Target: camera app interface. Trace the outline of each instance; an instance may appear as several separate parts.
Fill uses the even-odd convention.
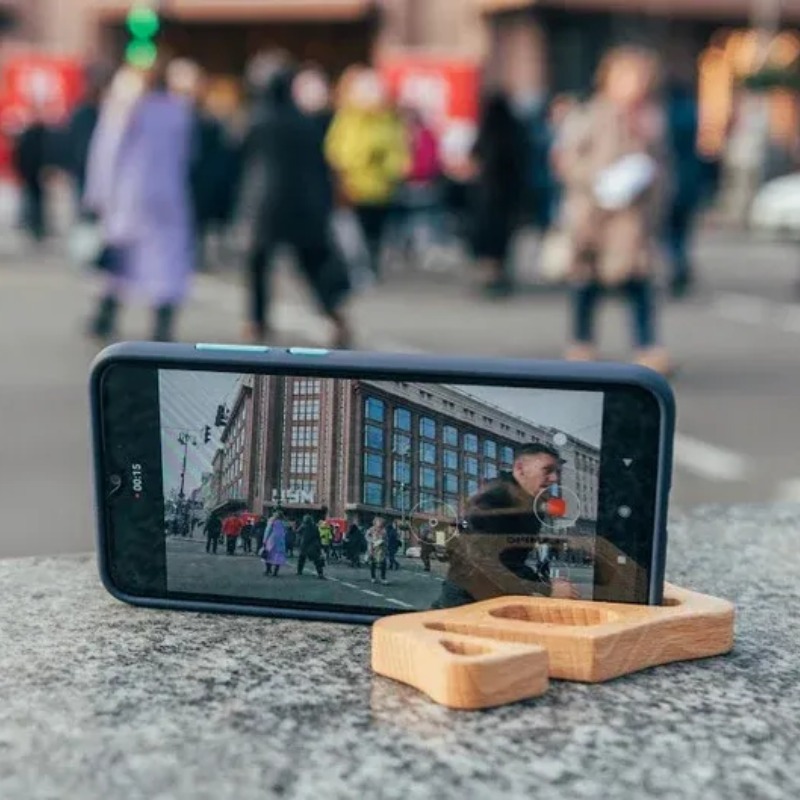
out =
[[[604,394],[517,388],[173,371],[159,372],[167,589],[173,592],[299,604],[324,603],[341,607],[416,610],[450,607],[505,594],[537,594],[591,599],[593,593]]]

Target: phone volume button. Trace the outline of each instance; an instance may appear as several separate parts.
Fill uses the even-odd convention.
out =
[[[302,347],[293,347],[288,350],[289,354],[298,356],[315,357],[323,357],[330,354],[330,350],[322,348]]]
[[[270,352],[271,347],[259,345],[246,345],[226,344],[204,343],[195,344],[195,349],[199,351],[210,352],[245,353],[258,353],[262,354]]]

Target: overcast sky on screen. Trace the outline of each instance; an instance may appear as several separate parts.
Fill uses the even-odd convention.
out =
[[[203,473],[211,471],[213,457],[219,446],[219,436],[223,429],[213,427],[218,405],[232,406],[242,376],[234,373],[201,372],[162,370],[159,377],[159,391],[161,415],[162,447],[165,492],[180,488],[180,477],[184,448],[177,440],[181,431],[189,431],[198,445],[189,444],[185,490],[187,494],[200,484]],[[211,425],[211,443],[203,444],[204,428]]]
[[[576,437],[595,447],[600,447],[602,433],[603,393],[499,387],[453,386],[458,390],[497,407],[508,413],[535,424],[546,426]]]

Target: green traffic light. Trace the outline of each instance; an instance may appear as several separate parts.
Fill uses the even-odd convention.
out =
[[[128,64],[134,67],[142,69],[150,69],[156,62],[158,55],[157,46],[151,41],[142,41],[136,40],[129,43],[126,49],[125,57]]]
[[[130,10],[127,17],[127,26],[128,30],[133,37],[138,39],[145,40],[153,38],[158,32],[160,28],[160,21],[157,11],[151,7],[144,5],[135,5]]]

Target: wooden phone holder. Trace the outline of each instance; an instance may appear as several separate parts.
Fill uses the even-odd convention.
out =
[[[541,695],[547,690],[549,677],[580,682],[601,682],[658,665],[725,654],[733,648],[735,607],[729,602],[666,584],[664,606],[645,606],[524,596],[501,597],[457,608],[385,617],[372,626],[372,668],[377,673],[415,687],[442,705],[460,709],[487,708]]]

